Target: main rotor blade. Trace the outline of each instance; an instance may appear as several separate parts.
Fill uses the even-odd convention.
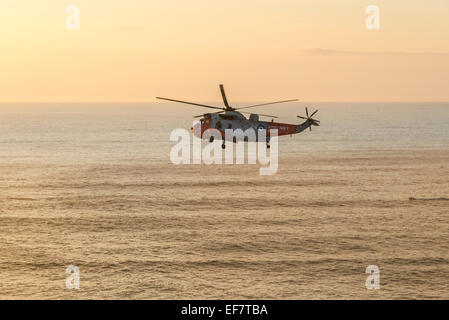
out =
[[[260,104],[253,105],[239,108],[234,109],[237,110],[249,108],[260,106],[262,106],[274,104],[289,102],[298,101],[298,99],[294,99],[290,100],[287,100],[272,102]]]
[[[219,85],[220,89],[224,104],[228,109],[229,107],[229,106],[226,96],[224,89],[224,88],[223,84],[221,84]]]
[[[169,101],[181,103],[193,105],[203,107],[215,109],[222,110],[224,109],[220,107],[211,106],[202,104],[195,103],[184,101],[172,99],[159,97],[156,97],[156,99],[166,100]]]
[[[308,109],[306,106],[305,110],[306,108],[306,114],[307,118],[310,118],[308,113]]]
[[[268,117],[275,118],[279,118],[276,116],[263,114],[259,114],[257,115]],[[246,112],[240,112],[239,110],[240,113],[250,114],[252,113]]]

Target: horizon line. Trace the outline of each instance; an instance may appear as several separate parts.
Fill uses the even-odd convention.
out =
[[[146,101],[142,100],[143,101],[0,101],[0,104],[65,104],[122,104],[127,103],[132,104],[155,103],[164,103],[166,104],[170,102],[162,102],[158,100],[150,100]],[[449,100],[299,100],[295,103],[449,103]],[[233,101],[236,103],[247,103],[262,102],[265,100],[243,100],[239,101]],[[198,102],[204,102],[221,104],[223,102],[219,100],[214,101],[212,100],[195,100]]]

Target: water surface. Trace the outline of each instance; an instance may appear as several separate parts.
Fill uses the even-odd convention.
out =
[[[408,201],[409,197],[436,198],[449,196],[449,103],[315,103],[322,126],[295,136],[279,138],[280,160],[278,173],[273,176],[259,176],[259,165],[174,166],[169,160],[171,129],[192,127],[192,116],[201,113],[201,109],[164,104],[0,104],[0,294],[1,298],[73,298],[216,299],[391,298],[449,298],[449,201]],[[296,115],[304,113],[304,103],[256,110],[280,115],[279,121],[297,123]],[[81,273],[81,290],[71,292],[65,288],[65,270],[68,265],[78,265]],[[381,274],[381,290],[366,290],[365,267],[378,264]]]

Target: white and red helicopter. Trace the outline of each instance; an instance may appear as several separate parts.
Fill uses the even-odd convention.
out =
[[[204,132],[209,129],[217,129],[221,134],[223,143],[221,148],[225,148],[225,129],[231,129],[233,130],[240,129],[244,131],[251,128],[258,132],[258,130],[266,130],[266,140],[267,146],[269,149],[270,135],[270,129],[278,129],[278,136],[297,134],[309,128],[311,132],[313,126],[319,126],[320,121],[312,118],[319,110],[315,110],[310,116],[306,106],[306,117],[300,116],[296,117],[306,120],[300,124],[289,124],[276,122],[272,119],[271,121],[259,121],[259,116],[277,118],[276,116],[261,114],[256,114],[239,111],[238,110],[246,109],[260,106],[297,101],[299,99],[285,100],[259,104],[236,108],[231,107],[228,103],[223,85],[219,85],[225,107],[220,107],[207,105],[161,97],[155,97],[158,99],[187,104],[207,108],[221,110],[213,113],[207,113],[193,117],[200,118],[201,130],[192,130],[198,132],[199,138],[203,138]],[[248,120],[242,113],[250,114]],[[212,142],[215,137],[211,136],[208,141]],[[236,142],[234,136],[233,142]]]

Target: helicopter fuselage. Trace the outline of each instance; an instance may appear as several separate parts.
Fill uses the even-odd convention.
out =
[[[277,129],[277,135],[279,136],[296,134],[301,132],[308,128],[311,124],[310,121],[306,121],[302,124],[289,124],[270,121],[259,121],[259,114],[251,114],[248,119],[244,115],[237,111],[228,111],[224,113],[217,113],[205,114],[203,118],[200,120],[201,130],[194,130],[194,134],[198,137],[202,139],[205,132],[210,129],[214,129],[219,131],[223,140],[226,138],[226,129],[236,130],[239,129],[244,132],[252,128],[256,134],[261,130],[265,130],[267,142],[270,140],[270,129]],[[201,137],[199,135],[201,131]]]

